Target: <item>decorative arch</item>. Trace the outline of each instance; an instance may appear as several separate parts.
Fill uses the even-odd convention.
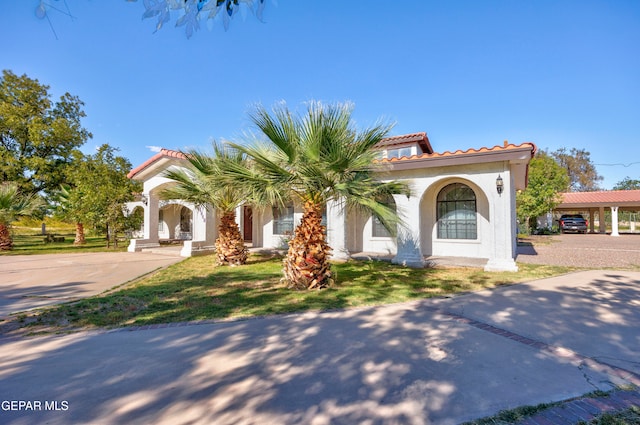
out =
[[[142,205],[138,205],[133,208],[134,209],[130,212],[129,217],[131,217],[131,222],[135,227],[132,231],[132,237],[136,237],[136,238],[144,236],[144,208]]]
[[[483,246],[489,244],[489,228],[490,216],[488,196],[477,183],[462,177],[447,177],[434,182],[423,192],[420,203],[421,248],[424,255],[475,256],[481,251]],[[445,237],[441,232],[439,235],[438,221],[446,212],[446,208],[438,212],[439,198],[456,197],[454,191],[462,188],[462,193],[467,195],[472,194],[475,199],[475,237]],[[453,203],[451,207],[455,210],[457,200],[449,199]],[[447,200],[441,199],[441,208]],[[449,248],[455,245],[455,249]]]
[[[193,234],[193,218],[194,212],[191,207],[180,201],[175,201],[160,201],[158,211],[158,235],[160,240],[192,240]]]

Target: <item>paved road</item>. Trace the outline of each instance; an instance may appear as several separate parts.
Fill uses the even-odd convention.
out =
[[[68,301],[97,294],[160,268],[165,267],[181,260],[182,258],[139,253],[115,252],[113,253],[87,253],[67,254],[0,256],[0,319],[12,313]]]
[[[377,307],[175,327],[0,340],[0,401],[40,402],[41,410],[0,410],[0,423],[7,424],[308,424],[455,424],[521,405],[560,400],[623,383],[640,384],[640,272],[588,271],[446,299],[428,300]]]

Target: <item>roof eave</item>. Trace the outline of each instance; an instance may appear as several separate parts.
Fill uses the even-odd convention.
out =
[[[531,144],[524,144],[517,147],[510,147],[509,149],[497,148],[500,150],[491,150],[455,153],[448,155],[421,155],[410,157],[396,158],[389,160],[383,160],[379,163],[390,166],[390,170],[407,170],[421,168],[443,167],[450,166],[463,165],[475,163],[483,163],[505,161],[512,163],[528,163],[532,156],[532,152],[535,152],[535,145]]]
[[[155,173],[157,168],[161,165],[179,160],[184,160],[185,156],[181,152],[165,149],[163,148],[162,150],[137,167],[131,170],[127,175],[128,178],[134,180],[143,181],[147,178],[149,174]]]

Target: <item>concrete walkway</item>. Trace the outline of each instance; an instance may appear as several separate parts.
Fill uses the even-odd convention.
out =
[[[619,384],[640,385],[640,272],[587,271],[447,299],[427,300],[376,307],[272,317],[232,322],[179,324],[26,339],[0,339],[0,418],[2,424],[212,424],[457,424],[514,407],[568,399],[596,389],[608,390]]]
[[[94,295],[129,281],[135,278],[180,261],[182,258],[139,253],[115,252],[111,253],[86,253],[34,255],[0,256],[0,320],[9,314],[64,302]]]

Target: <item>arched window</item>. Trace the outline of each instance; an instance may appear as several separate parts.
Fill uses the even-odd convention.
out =
[[[292,235],[294,228],[294,210],[293,205],[282,207],[273,207],[273,227],[272,231],[274,235]]]
[[[387,229],[383,225],[377,217],[373,216],[372,219],[372,237],[391,237],[391,235]],[[392,196],[388,197],[381,202],[395,211],[396,209],[396,205],[394,200]]]
[[[471,188],[461,183],[453,183],[443,188],[439,193],[437,197],[437,237],[441,239],[477,239],[476,195]]]
[[[158,231],[160,232],[164,232],[164,223],[165,225],[164,218],[164,210],[162,209],[161,208],[158,212]]]

